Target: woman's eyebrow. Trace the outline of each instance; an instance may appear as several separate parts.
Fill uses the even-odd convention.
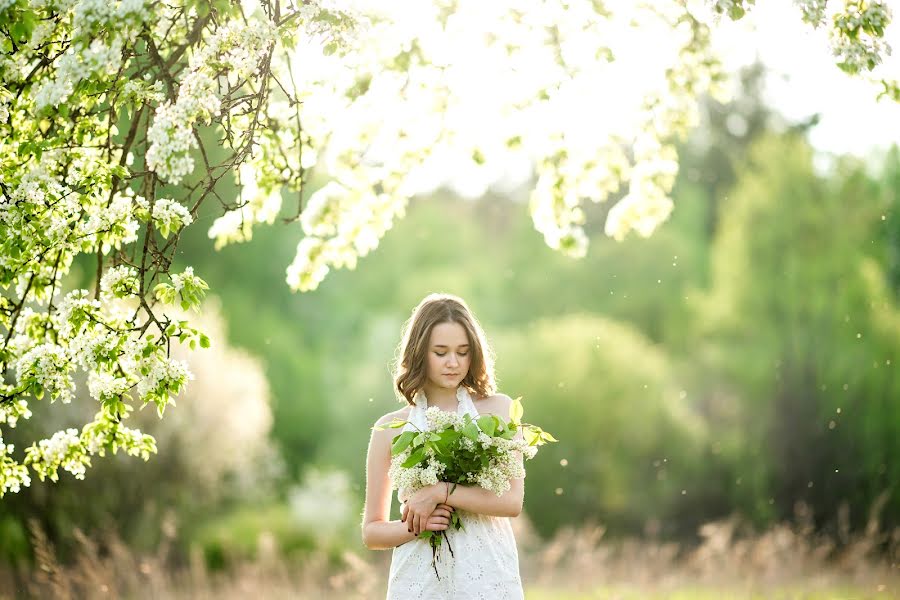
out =
[[[434,347],[437,348],[448,348],[448,346],[441,344],[435,344]],[[460,348],[469,347],[468,343],[464,344],[462,344],[458,346]]]

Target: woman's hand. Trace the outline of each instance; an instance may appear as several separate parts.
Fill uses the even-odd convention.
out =
[[[455,509],[447,504],[439,503],[428,518],[425,526],[424,531],[431,531],[435,532],[439,531],[443,531],[449,528],[451,520],[451,514]]]
[[[440,482],[434,485],[423,488],[412,495],[404,506],[400,520],[407,523],[408,530],[417,536],[426,529],[430,517],[437,507],[445,498],[446,483]]]

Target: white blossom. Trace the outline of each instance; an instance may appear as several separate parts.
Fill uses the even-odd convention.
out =
[[[256,20],[246,24],[235,20],[225,24],[191,57],[187,71],[179,86],[177,99],[157,107],[152,124],[147,135],[150,145],[146,157],[148,167],[158,173],[160,177],[172,183],[177,183],[193,170],[194,164],[190,151],[198,146],[193,133],[193,126],[198,121],[208,122],[219,113],[221,106],[219,95],[219,82],[213,78],[221,66],[230,77],[240,79],[252,75],[259,61],[268,50],[274,40],[275,31],[273,23]]]
[[[131,386],[126,378],[116,376],[111,373],[104,371],[90,371],[88,378],[88,385],[90,396],[99,401],[103,401],[105,399],[117,397],[126,392]]]
[[[0,403],[0,425],[5,424],[14,429],[19,418],[26,419],[31,417],[32,413],[28,407],[27,403],[24,399],[21,399],[10,402]],[[12,451],[10,447],[10,452]]]
[[[157,223],[157,226],[169,230],[175,230],[189,225],[194,221],[188,209],[177,201],[163,198],[156,200],[153,206],[152,217]]]
[[[100,285],[102,293],[112,297],[123,297],[136,294],[139,290],[137,278],[138,274],[135,268],[125,265],[120,265],[107,269],[101,279]]]
[[[59,398],[63,403],[69,403],[73,397],[75,385],[71,375],[71,358],[63,347],[52,343],[45,343],[37,346],[25,353],[16,363],[18,381],[32,379],[38,383],[45,392],[53,399]]]
[[[84,479],[87,464],[89,460],[84,452],[81,440],[77,429],[70,428],[63,431],[58,431],[49,439],[41,440],[29,449],[27,453],[27,460],[32,463],[39,463],[46,466],[50,473],[51,480],[57,480],[56,468],[61,467],[79,479]]]
[[[184,383],[193,379],[193,375],[184,361],[171,358],[162,358],[156,355],[152,355],[147,359],[141,362],[141,367],[148,368],[148,373],[137,383],[137,394],[142,397],[151,392],[156,392],[161,384],[176,382]]]
[[[0,497],[8,492],[17,493],[24,487],[30,486],[31,479],[26,466],[16,462],[11,456],[14,450],[14,446],[10,444],[4,444],[1,434],[0,437]]]
[[[184,288],[186,283],[196,284],[200,280],[194,274],[193,267],[188,266],[181,274],[176,273],[171,276],[173,286],[178,293]]]

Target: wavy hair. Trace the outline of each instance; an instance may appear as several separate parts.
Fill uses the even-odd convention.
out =
[[[394,385],[401,398],[405,398],[408,404],[414,406],[414,397],[424,386],[427,376],[427,353],[431,332],[436,325],[443,323],[458,323],[465,329],[470,347],[471,359],[468,373],[461,383],[472,394],[479,397],[491,396],[495,391],[494,357],[482,328],[464,300],[454,295],[432,293],[425,297],[412,312],[412,316],[404,324],[400,343],[397,349],[394,371]]]

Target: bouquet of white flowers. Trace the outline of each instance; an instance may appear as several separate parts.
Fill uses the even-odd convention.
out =
[[[444,481],[451,484],[450,493],[458,484],[479,486],[500,496],[510,489],[510,479],[525,477],[524,467],[518,456],[520,451],[526,460],[534,457],[541,444],[558,441],[549,433],[536,426],[520,422],[523,411],[519,397],[513,401],[510,423],[506,423],[496,415],[484,415],[474,420],[470,414],[461,415],[430,406],[425,412],[428,425],[428,431],[422,431],[412,423],[416,430],[403,432],[392,441],[392,458],[389,474],[393,489],[403,490],[407,496],[422,488]],[[432,566],[436,569],[437,551],[445,537],[445,532],[423,531],[418,538],[429,540],[433,553]],[[450,525],[458,530],[464,528],[459,515],[453,511]],[[388,426],[392,428],[403,427],[408,421],[394,421]],[[447,545],[452,556],[453,552],[448,539]]]

